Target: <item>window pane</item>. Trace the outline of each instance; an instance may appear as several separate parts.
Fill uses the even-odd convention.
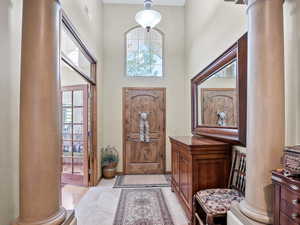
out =
[[[73,122],[76,123],[83,123],[83,108],[74,108],[73,111],[74,115]]]
[[[63,91],[62,96],[62,102],[63,106],[71,106],[72,104],[72,92],[70,91]]]
[[[72,108],[63,108],[63,123],[72,123]]]
[[[63,141],[63,173],[72,173],[72,142],[70,141]]]
[[[128,32],[126,37],[127,39],[127,60],[126,58],[127,66],[126,71],[128,76],[139,76],[150,77],[152,76],[157,77],[161,77],[163,74],[163,52],[162,48],[163,40],[162,34],[155,30],[151,30],[150,32],[146,32],[146,30],[142,28],[137,28]]]
[[[73,152],[74,154],[77,153],[77,155],[82,155],[83,153],[83,143],[81,142],[74,142],[73,147]]]
[[[72,138],[72,125],[70,124],[64,124],[63,127],[63,139],[66,140],[71,140]]]
[[[83,139],[83,125],[74,125],[74,129],[73,138],[75,140],[82,141]]]
[[[63,141],[63,155],[66,156],[71,156],[72,154],[72,142],[70,141]]]
[[[71,34],[70,34],[63,28],[61,33],[61,49],[64,54],[78,67],[79,67],[86,76],[91,77],[91,64],[87,58],[80,49],[75,43],[73,39],[71,38]]]
[[[74,173],[77,174],[83,174],[83,162],[84,154],[83,156],[84,150],[83,143],[81,142],[74,142],[73,149],[73,159]]]
[[[81,90],[77,91],[74,91],[73,94],[73,98],[74,106],[83,106],[83,91]]]
[[[79,156],[74,156],[73,162],[75,163],[73,163],[74,167],[74,174],[79,174],[83,175],[84,171],[83,166],[83,157]]]

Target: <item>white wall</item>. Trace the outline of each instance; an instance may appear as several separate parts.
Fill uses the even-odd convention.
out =
[[[133,78],[129,79],[125,77],[125,41],[124,37],[126,31],[137,25],[134,20],[135,15],[142,7],[142,5],[128,5],[104,4],[104,81],[103,79],[104,91],[103,97],[104,107],[103,128],[104,134],[103,145],[115,145],[122,157],[122,87],[166,87],[167,92],[166,97],[167,110],[166,115],[167,136],[187,135],[187,124],[189,124],[187,113],[186,102],[191,100],[185,96],[184,83],[185,76],[184,65],[184,7],[160,6],[155,8],[162,13],[162,21],[157,28],[161,30],[165,35],[165,79],[139,78]],[[170,155],[170,145],[167,137],[167,152],[166,167],[169,172],[171,168]],[[122,159],[118,167],[118,171],[122,171]]]
[[[22,5],[22,1],[18,0],[0,0],[0,66],[1,70],[0,75],[0,102],[1,106],[0,115],[0,178],[1,182],[0,187],[0,225],[8,225],[18,214],[18,202],[19,198],[18,193],[19,182],[18,175],[19,139],[19,96],[20,72],[21,24],[22,20],[21,15]]]

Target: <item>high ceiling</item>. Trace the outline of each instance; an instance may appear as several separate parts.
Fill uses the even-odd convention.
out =
[[[170,5],[181,6],[185,5],[185,1],[187,0],[153,0],[154,4],[157,5]],[[143,0],[101,0],[104,2],[102,3],[117,4],[143,4]]]

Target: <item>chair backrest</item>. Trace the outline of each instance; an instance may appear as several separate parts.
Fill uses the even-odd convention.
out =
[[[246,175],[246,154],[239,152],[241,151],[235,150],[233,152],[233,159],[232,164],[229,181],[229,188],[232,189],[238,190],[240,192],[245,195]]]

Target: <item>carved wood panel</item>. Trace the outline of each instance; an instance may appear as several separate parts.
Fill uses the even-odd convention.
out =
[[[196,169],[198,173],[199,181],[198,186],[204,189],[209,189],[217,187],[225,187],[227,186],[228,178],[228,172],[229,170],[228,163],[224,163],[225,158],[226,160],[226,155],[224,155],[224,158],[216,159],[214,159],[196,160]]]
[[[183,195],[184,195],[185,201],[186,199],[188,203],[190,203],[189,198],[189,164],[190,162],[181,154],[180,153],[179,164],[179,168],[180,168],[179,172],[180,190],[181,190]]]
[[[165,173],[165,95],[165,88],[123,88],[123,137],[124,147],[123,151],[124,153],[123,157],[124,161],[124,173],[129,174],[142,174]],[[144,129],[148,130],[147,134],[149,141],[141,140],[140,134],[141,113],[147,113],[147,121],[148,127]]]
[[[202,118],[202,124],[205,125],[214,126],[237,127],[237,118],[238,116],[236,104],[236,89],[232,88],[202,88],[201,90]],[[222,125],[219,124],[220,120],[218,116],[220,112],[224,113],[225,117]]]
[[[179,152],[174,150],[173,152],[172,150],[172,176],[177,185],[179,185]],[[176,146],[173,147],[176,148]]]

